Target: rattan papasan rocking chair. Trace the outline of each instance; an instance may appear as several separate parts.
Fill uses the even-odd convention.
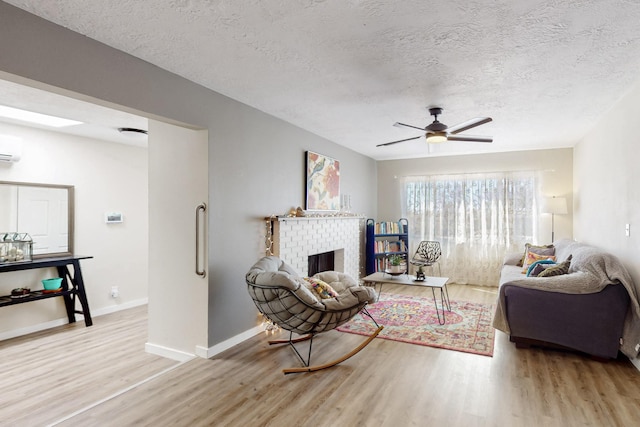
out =
[[[290,332],[288,340],[280,340],[270,341],[269,344],[289,344],[303,363],[304,367],[284,369],[284,374],[316,371],[334,366],[352,357],[372,341],[382,329],[368,313],[365,306],[376,300],[376,294],[373,288],[362,286],[347,274],[331,271],[321,272],[312,277],[326,283],[337,293],[337,297],[321,298],[314,292],[310,281],[300,276],[294,269],[276,256],[266,256],[254,264],[246,275],[248,290],[258,310],[273,323]],[[312,341],[315,335],[331,330],[347,322],[361,311],[373,321],[377,329],[362,343],[352,351],[331,362],[310,367]],[[304,359],[293,344],[309,340],[308,358]],[[305,336],[293,339],[294,333]]]

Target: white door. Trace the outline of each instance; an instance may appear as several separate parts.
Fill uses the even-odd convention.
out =
[[[18,206],[17,231],[29,233],[33,241],[33,254],[68,252],[68,193],[67,189],[36,187],[18,186]]]
[[[208,345],[208,282],[206,249],[207,235],[205,213],[197,209],[199,205],[208,204],[208,134],[206,130],[196,131],[156,121],[149,120],[148,152],[149,156],[149,321],[147,351],[176,359],[184,359],[196,354],[206,353]],[[196,228],[201,235],[196,236]]]

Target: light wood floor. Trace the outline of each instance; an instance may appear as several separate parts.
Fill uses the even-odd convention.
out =
[[[143,307],[97,318],[93,327],[70,326],[0,343],[0,425],[141,426],[406,426],[632,426],[640,423],[640,372],[625,358],[603,363],[572,353],[538,349],[517,350],[504,334],[497,331],[494,356],[489,357],[377,339],[360,353],[337,367],[315,373],[282,375],[281,368],[300,365],[290,348],[268,347],[266,335],[259,335],[209,360],[197,359],[179,364],[144,353],[146,313]],[[314,364],[328,361],[348,351],[362,340],[361,336],[331,331],[314,340]],[[493,289],[449,285],[450,299],[493,303],[496,295]],[[421,294],[425,289],[387,286],[385,292]],[[120,394],[113,394],[155,374],[157,376]],[[77,363],[77,374],[70,369]]]
[[[0,426],[40,426],[53,422],[137,383],[177,364],[177,362],[145,353],[144,348],[147,327],[146,306],[94,318],[94,326],[86,328],[83,321],[0,342]]]

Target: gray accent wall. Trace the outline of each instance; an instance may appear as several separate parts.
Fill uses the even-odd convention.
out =
[[[304,183],[305,151],[310,150],[341,160],[341,191],[351,196],[352,210],[367,216],[375,216],[377,201],[375,161],[318,136],[122,52],[44,20],[0,1],[0,77],[100,104],[118,108],[163,121],[209,130],[209,329],[209,347],[256,326],[256,310],[247,294],[244,276],[247,270],[264,252],[264,217],[273,214],[285,214],[291,207],[304,206],[305,187]]]

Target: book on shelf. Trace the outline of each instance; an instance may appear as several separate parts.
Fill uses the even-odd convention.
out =
[[[390,221],[382,222],[375,223],[374,228],[375,234],[403,234],[407,233],[406,224],[404,224],[400,221],[396,222]]]
[[[393,241],[382,240],[374,242],[375,249],[375,253],[403,252],[407,252],[406,242],[403,240]]]

